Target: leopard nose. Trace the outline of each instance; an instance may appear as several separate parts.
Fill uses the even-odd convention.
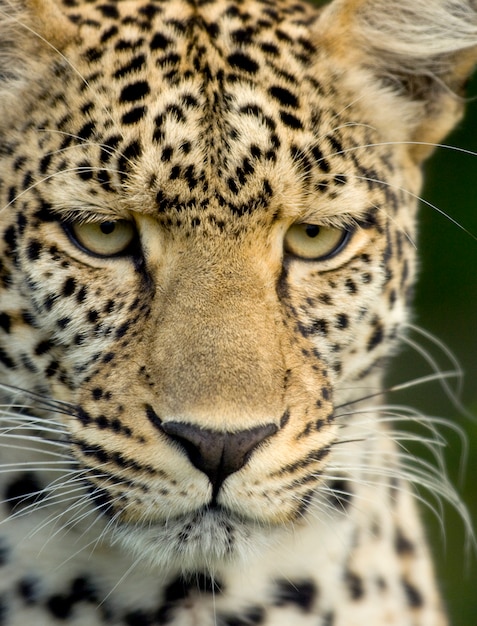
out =
[[[231,474],[238,471],[245,465],[254,449],[267,438],[276,433],[278,429],[275,424],[269,424],[233,433],[229,432],[222,432],[204,429],[192,424],[171,421],[161,423],[162,430],[183,447],[193,465],[208,476],[214,488],[213,496],[216,496],[224,480]]]

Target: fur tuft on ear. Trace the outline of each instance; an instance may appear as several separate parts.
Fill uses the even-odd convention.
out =
[[[47,55],[51,58],[52,51],[56,56],[58,51],[62,50],[77,34],[76,28],[61,12],[54,0],[0,0],[0,104],[8,110],[10,100],[18,95],[18,91],[22,89],[26,84],[30,84],[41,75]]]
[[[366,74],[369,88],[369,76],[378,90],[377,107],[386,105],[389,122],[406,120],[408,141],[433,144],[441,141],[461,117],[463,105],[461,97],[466,82],[477,61],[477,0],[335,0],[323,10],[319,24],[319,41],[339,65],[344,64]],[[413,158],[418,161],[427,156],[431,148],[423,145],[412,148]],[[379,90],[382,95],[391,93],[395,98],[379,101]],[[358,80],[354,78],[355,88],[359,89]]]

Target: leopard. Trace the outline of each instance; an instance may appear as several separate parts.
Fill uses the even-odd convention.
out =
[[[0,0],[0,625],[5,626],[154,626],[446,626],[448,619],[421,515],[418,485],[459,501],[443,471],[407,452],[385,392],[387,367],[409,333],[417,269],[417,213],[425,160],[464,115],[466,84],[477,62],[477,3],[473,0],[335,0],[319,6],[299,0]]]

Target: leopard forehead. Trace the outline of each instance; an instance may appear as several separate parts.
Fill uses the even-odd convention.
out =
[[[51,182],[47,200],[66,215],[93,206],[108,214],[131,210],[152,215],[165,224],[177,223],[179,213],[186,211],[188,223],[241,229],[245,217],[270,221],[280,216],[288,219],[352,217],[362,217],[373,203],[379,204],[383,198],[370,198],[370,180],[389,176],[389,150],[379,145],[379,137],[353,105],[354,96],[334,88],[340,73],[321,53],[310,32],[318,14],[315,8],[304,4],[246,2],[236,6],[224,1],[197,4],[175,0],[162,5],[148,2],[86,3],[77,7],[65,2],[64,9],[79,30],[79,37],[67,52],[68,62],[56,61],[55,73],[38,99],[47,106],[55,120],[55,132],[47,132],[52,123],[45,119],[41,148],[45,154],[37,168],[36,179]],[[362,146],[375,145],[371,153]],[[44,117],[44,104],[38,114]]]
[[[292,389],[327,389],[332,381],[376,371],[406,318],[405,310],[413,275],[414,198],[401,190],[416,183],[400,165],[407,163],[405,151],[384,141],[380,130],[368,123],[359,98],[343,78],[343,71],[315,41],[319,10],[306,4],[213,1],[205,4],[172,0],[165,3],[135,2],[62,2],[59,19],[65,32],[73,24],[74,36],[58,53],[55,32],[43,32],[50,43],[41,52],[47,59],[13,130],[15,159],[10,159],[9,196],[19,208],[17,253],[31,289],[27,296],[33,317],[54,346],[57,367],[48,378],[58,379],[67,399],[98,409],[88,386],[107,389],[112,371],[125,375],[130,360],[162,375],[149,400],[168,414],[186,415],[212,428],[224,428],[223,417],[241,415],[241,427],[248,428],[270,412],[277,423],[288,407],[282,399]],[[140,230],[142,275],[124,264],[93,261],[68,242],[57,217],[76,222],[132,216]],[[283,234],[294,221],[357,227],[359,232],[343,260],[331,266],[335,273],[284,259]],[[130,422],[135,411],[144,414],[141,391],[145,372],[139,368],[133,385],[121,394],[136,396],[129,406]],[[288,369],[303,369],[303,380],[287,381]],[[100,269],[112,280],[106,290]],[[98,365],[102,353],[116,356]],[[239,378],[247,392],[236,389]],[[43,349],[39,338],[33,351]],[[362,339],[353,337],[360,326]]]

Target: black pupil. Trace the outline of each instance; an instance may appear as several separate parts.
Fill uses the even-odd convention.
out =
[[[100,224],[100,229],[103,234],[111,234],[114,230],[117,224],[113,221],[108,221]]]
[[[308,237],[313,238],[314,238],[319,235],[320,230],[320,226],[310,224],[305,226],[305,231]]]

